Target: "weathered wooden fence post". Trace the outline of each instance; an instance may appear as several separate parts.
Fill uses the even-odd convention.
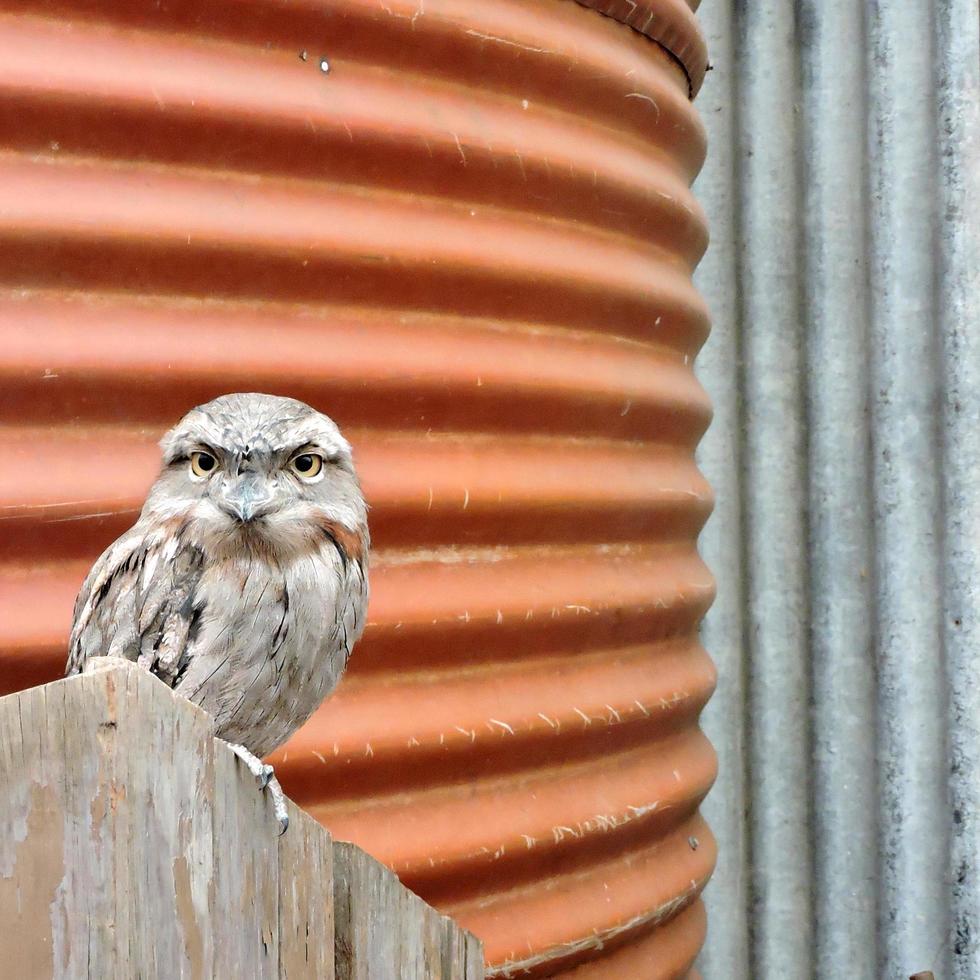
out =
[[[475,980],[484,976],[481,943],[402,887],[394,875],[351,844],[333,844],[326,830],[291,804],[288,833],[279,838],[269,802],[228,748],[213,738],[209,716],[130,663],[107,660],[101,670],[0,699],[0,975],[22,978],[68,977],[173,978],[208,980],[212,977]]]

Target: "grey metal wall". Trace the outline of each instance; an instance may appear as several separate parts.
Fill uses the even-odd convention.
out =
[[[704,626],[705,641],[721,669],[719,687],[704,724],[720,755],[720,777],[704,809],[721,845],[719,866],[707,893],[710,938],[700,963],[707,980],[832,976],[901,978],[926,969],[941,977],[980,978],[980,333],[980,81],[978,0],[705,0],[699,11],[715,66],[698,100],[711,137],[710,158],[696,189],[710,219],[714,240],[697,278],[713,309],[714,332],[698,366],[716,407],[716,421],[701,447],[701,465],[716,489],[718,507],[702,538],[702,552],[719,579],[719,597]]]

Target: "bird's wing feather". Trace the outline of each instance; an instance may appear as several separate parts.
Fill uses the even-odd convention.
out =
[[[338,620],[343,632],[344,666],[348,663],[353,647],[363,633],[366,622],[366,612],[369,595],[369,587],[364,558],[351,563],[347,570],[342,599],[340,605]]]
[[[142,533],[138,525],[108,549],[95,564],[83,584],[76,602],[66,674],[80,673],[89,657],[117,656],[138,662],[171,684],[183,668],[189,636],[199,611],[194,606],[195,592],[202,571],[203,555],[200,550],[183,542],[179,534]]]

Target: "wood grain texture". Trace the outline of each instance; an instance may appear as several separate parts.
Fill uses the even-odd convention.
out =
[[[291,804],[289,831],[280,838],[269,800],[227,746],[213,738],[211,718],[134,664],[103,658],[90,673],[0,699],[0,947],[4,975],[23,977],[185,978],[199,980],[222,976],[334,979],[335,942],[342,951],[337,975],[364,978],[482,978],[481,945],[402,887],[392,873],[351,845],[334,845],[325,829]],[[335,916],[334,852],[345,877],[336,890],[345,910]]]
[[[484,973],[482,943],[402,886],[395,874],[353,845],[337,841],[334,845],[334,901],[336,932],[336,980],[379,980],[383,978],[438,978],[442,980],[482,980]]]

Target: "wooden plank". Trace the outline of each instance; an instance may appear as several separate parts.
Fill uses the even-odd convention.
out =
[[[463,980],[484,980],[482,946],[478,940],[429,906],[403,886],[392,872],[349,843],[334,842],[334,903],[336,934],[336,980]]]
[[[107,759],[108,775],[98,781],[106,816],[104,837],[97,853],[111,867],[119,948],[115,975],[174,976],[205,980],[213,975],[215,942],[209,914],[214,898],[211,871],[215,860],[212,815],[214,741],[210,717],[190,704],[176,702],[169,689],[135,666],[116,667],[106,660],[101,673],[89,673],[82,678],[106,698],[106,714],[97,731]],[[91,716],[79,713],[77,729],[83,731],[92,724]],[[72,693],[77,687],[69,680],[61,685]],[[116,949],[108,946],[103,955],[116,956]]]
[[[334,867],[335,968],[337,980],[362,980],[384,976],[383,970],[396,971],[394,934],[392,930],[380,928],[377,923],[391,921],[393,912],[393,893],[379,869],[369,861],[364,853],[352,845],[344,842],[334,842]]]
[[[280,976],[286,980],[299,980],[334,976],[333,848],[329,835],[322,826],[304,813],[291,807],[289,831],[279,838],[279,918]]]
[[[442,916],[443,932],[443,966],[442,971],[444,980],[483,980],[485,973],[484,957],[482,943],[471,933],[463,929],[451,918]]]
[[[256,780],[241,761],[225,746],[218,744],[215,753],[214,839],[221,852],[216,854],[214,881],[218,899],[238,926],[220,945],[215,954],[216,976],[245,977],[267,980],[278,975],[279,952],[278,947],[278,837],[270,800],[260,791]]]
[[[331,980],[336,976],[372,980],[482,980],[481,945],[402,886],[395,875],[352,845],[332,843],[325,829],[290,803],[290,829],[280,838],[270,801],[229,748],[213,737],[210,717],[133,664],[103,659],[87,674],[0,699],[0,827],[0,958],[4,975],[31,977],[181,978],[204,980],[215,976]]]

